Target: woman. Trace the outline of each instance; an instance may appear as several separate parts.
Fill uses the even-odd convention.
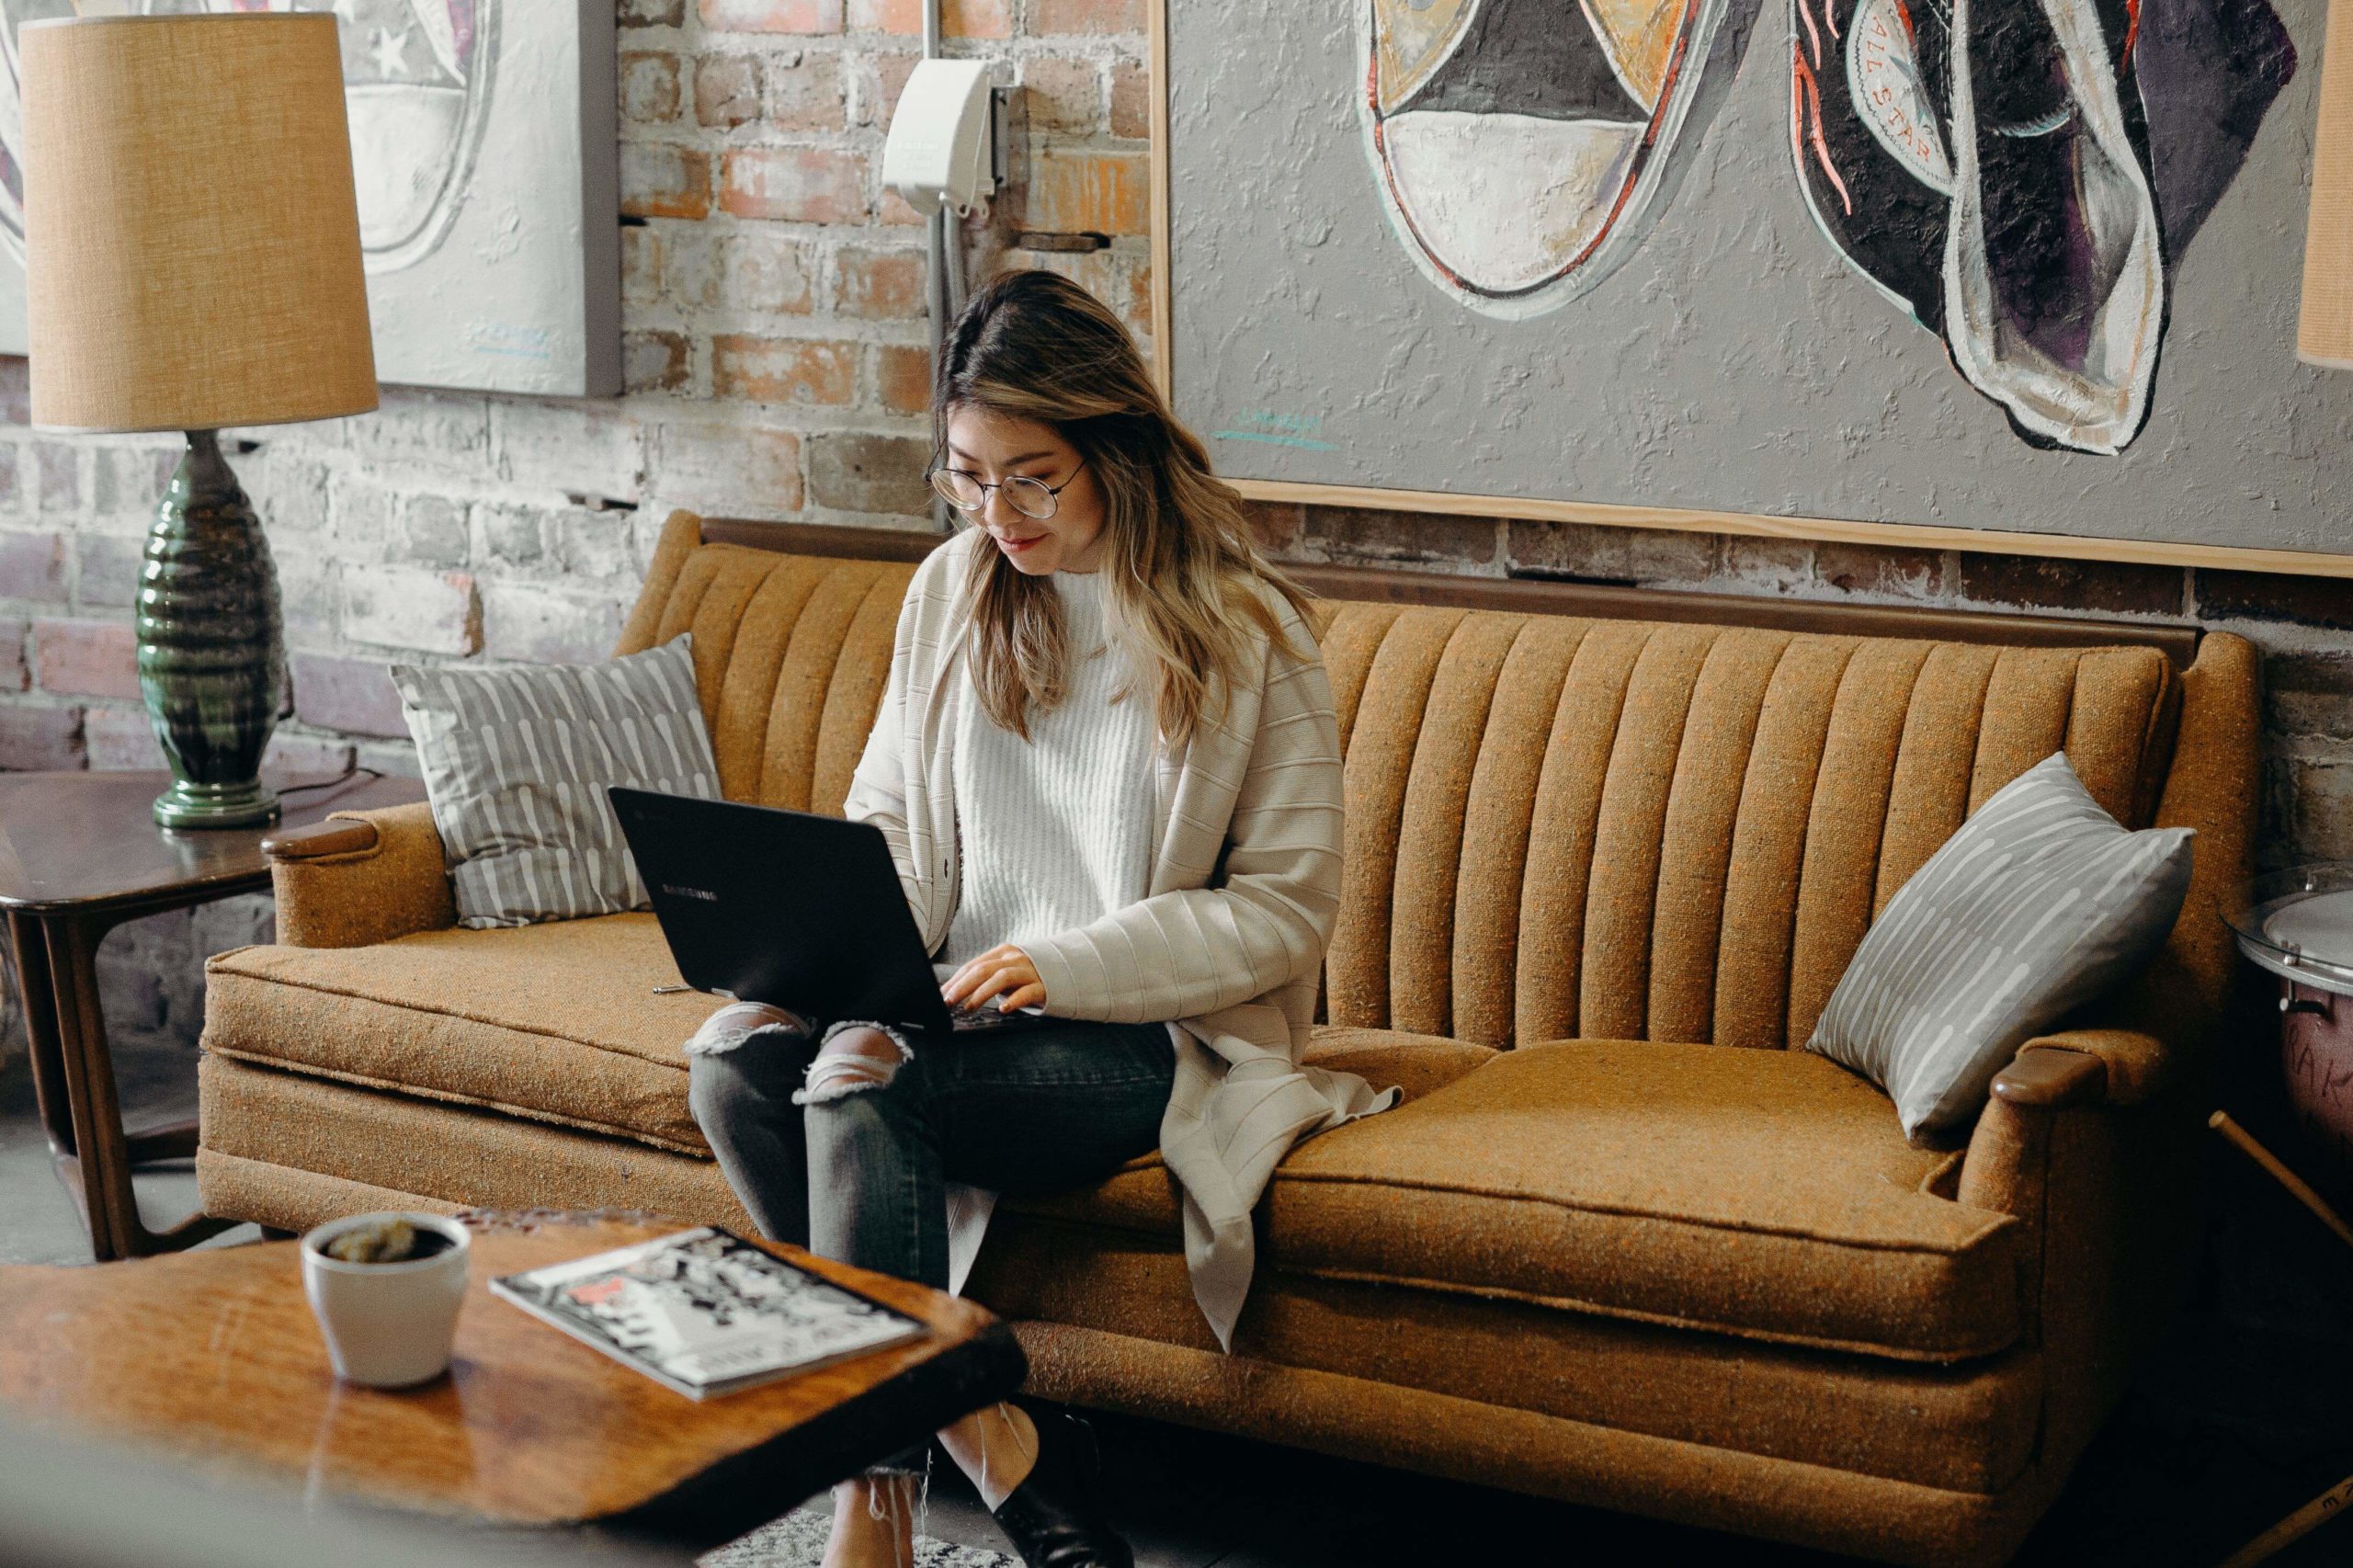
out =
[[[729,1180],[766,1234],[946,1290],[960,1287],[994,1193],[1052,1191],[1095,1182],[1156,1145],[1186,1191],[1186,1243],[1197,1301],[1228,1345],[1253,1267],[1250,1211],[1274,1165],[1296,1139],[1394,1103],[1357,1078],[1299,1064],[1341,881],[1341,765],[1330,692],[1300,592],[1259,555],[1234,493],[1211,476],[1204,447],[1169,415],[1122,324],[1087,292],[1051,273],[1005,276],[973,296],[941,346],[933,410],[936,489],[973,523],[920,566],[904,599],[882,707],[847,796],[847,815],[880,826],[952,1006],[1043,1009],[1040,1024],[933,1040],[853,1019],[806,1023],[762,1009],[726,1008],[690,1046],[692,1108]],[[1063,1436],[1002,1404],[938,1434],[1029,1564],[1125,1568],[1131,1554],[1078,1495]],[[829,1568],[908,1562],[917,1449],[837,1489]]]

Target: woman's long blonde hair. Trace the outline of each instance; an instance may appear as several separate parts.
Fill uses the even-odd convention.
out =
[[[1156,681],[1155,717],[1164,744],[1177,750],[1216,715],[1255,633],[1281,644],[1287,633],[1256,585],[1264,583],[1308,620],[1308,595],[1267,561],[1256,543],[1238,494],[1213,475],[1205,447],[1168,412],[1123,324],[1091,294],[1058,275],[1029,269],[1003,275],[972,295],[942,342],[932,404],[935,462],[945,457],[950,412],[971,408],[1050,425],[1080,454],[1105,500],[1103,573],[1115,637],[1125,646],[1139,681]],[[1019,573],[996,548],[972,551],[967,652],[979,700],[993,722],[1028,738],[1029,711],[1052,710],[1064,697],[1068,641],[1058,597],[1047,580]]]

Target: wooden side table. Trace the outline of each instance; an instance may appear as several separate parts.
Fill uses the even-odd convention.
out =
[[[422,785],[412,779],[356,777],[297,793],[286,801],[284,823],[278,827],[174,832],[154,825],[149,805],[170,778],[163,772],[56,772],[0,774],[0,912],[5,910],[25,1015],[37,1100],[56,1167],[89,1233],[94,1257],[101,1261],[188,1247],[233,1224],[199,1215],[163,1233],[147,1231],[137,1211],[131,1174],[138,1164],[193,1156],[198,1125],[189,1121],[128,1133],[122,1120],[94,969],[98,945],[112,927],[140,916],[269,889],[271,870],[260,845],[267,834],[317,821],[334,811],[380,808],[423,799]],[[273,781],[282,793],[302,784]]]

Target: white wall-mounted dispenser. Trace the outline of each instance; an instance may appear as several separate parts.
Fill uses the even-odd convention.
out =
[[[993,62],[982,60],[922,59],[915,66],[899,97],[883,152],[882,178],[920,213],[928,215],[945,209],[961,217],[995,192],[1001,171],[1000,97],[992,89]]]

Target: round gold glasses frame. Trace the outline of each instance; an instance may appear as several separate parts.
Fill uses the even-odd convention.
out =
[[[1058,509],[1058,497],[1086,468],[1083,460],[1061,484],[1051,485],[1030,476],[1017,476],[995,483],[983,483],[969,472],[936,467],[926,476],[933,490],[957,510],[975,515],[985,507],[990,490],[1001,490],[1008,505],[1020,515],[1039,521],[1051,518]]]

